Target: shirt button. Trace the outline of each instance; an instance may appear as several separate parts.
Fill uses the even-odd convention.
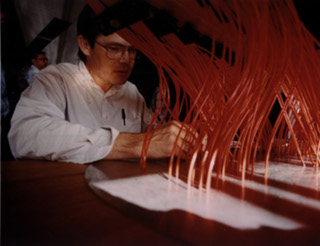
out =
[[[109,116],[107,115],[104,117],[107,119],[109,119]]]

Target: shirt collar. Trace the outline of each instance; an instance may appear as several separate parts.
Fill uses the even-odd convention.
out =
[[[93,82],[94,82],[92,77],[86,67],[84,62],[80,60],[79,60],[77,64],[78,68],[80,72],[84,77],[85,80],[89,80]]]
[[[37,67],[32,64],[31,66],[32,68],[35,72],[39,72],[40,71]]]

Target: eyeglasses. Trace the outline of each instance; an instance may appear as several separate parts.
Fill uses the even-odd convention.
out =
[[[120,45],[115,45],[105,46],[98,42],[98,41],[94,41],[107,51],[107,54],[108,58],[116,60],[121,58],[125,53],[127,51],[128,51],[129,57],[129,59],[134,60],[137,56],[137,49],[136,49],[132,47],[127,47]]]
[[[48,58],[37,58],[37,60],[46,61],[48,61]]]

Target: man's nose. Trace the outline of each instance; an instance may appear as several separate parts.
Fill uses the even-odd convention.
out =
[[[120,59],[120,62],[125,63],[129,63],[130,62],[129,51],[130,50],[125,50]]]

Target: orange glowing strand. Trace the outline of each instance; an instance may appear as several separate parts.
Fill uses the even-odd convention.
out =
[[[183,12],[182,18],[189,16],[192,20],[195,28],[211,38],[212,50],[196,44],[184,44],[174,33],[157,38],[141,21],[118,33],[144,53],[157,67],[159,75],[159,101],[153,122],[155,122],[162,108],[166,108],[165,118],[179,120],[184,105],[187,109],[183,124],[197,131],[198,138],[190,133],[190,140],[193,144],[188,151],[189,155],[189,185],[198,184],[199,188],[210,189],[212,172],[227,172],[237,170],[243,179],[250,168],[252,173],[257,156],[264,158],[267,175],[268,162],[272,158],[296,155],[304,165],[307,159],[318,169],[320,156],[320,95],[318,91],[320,80],[320,53],[314,48],[320,44],[302,24],[291,0],[266,0],[262,1],[250,0],[243,1],[221,0],[201,1],[203,7],[199,7],[198,1],[188,0],[189,5],[183,0],[176,0],[173,4]],[[180,155],[174,158],[175,146],[169,163],[169,175],[179,175]],[[151,126],[142,151],[141,165],[145,166],[148,147],[152,135]],[[271,123],[269,117],[275,104],[280,104],[280,111],[275,121]],[[176,96],[175,102],[170,99],[169,79],[173,83]],[[219,44],[222,48],[220,54],[215,44]],[[205,138],[206,144],[202,145]],[[160,121],[156,127],[160,126]]]

